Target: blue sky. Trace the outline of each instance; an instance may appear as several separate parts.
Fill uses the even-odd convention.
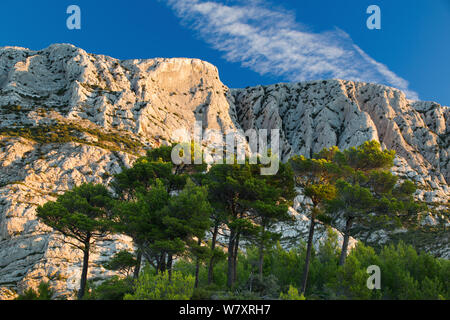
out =
[[[218,67],[222,81],[229,87],[243,87],[252,85],[315,79],[340,78],[382,83],[397,87],[407,92],[409,97],[435,101],[450,106],[450,0],[444,0],[341,0],[306,0],[286,1],[253,0],[241,1],[167,0],[142,1],[132,0],[122,1],[86,0],[46,1],[1,1],[0,6],[0,46],[13,45],[39,50],[53,43],[71,43],[89,52],[109,55],[118,58],[188,57],[199,58],[210,62]],[[76,3],[81,9],[82,30],[67,30],[66,25],[66,7]],[[367,15],[366,8],[373,3],[381,8],[381,30],[369,30],[366,26]]]

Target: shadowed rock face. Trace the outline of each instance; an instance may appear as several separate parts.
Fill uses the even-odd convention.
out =
[[[57,195],[83,182],[108,183],[123,166],[128,166],[148,148],[177,140],[172,134],[181,127],[191,131],[196,121],[202,121],[203,129],[215,129],[224,132],[240,129],[281,129],[283,159],[295,154],[310,156],[324,147],[337,145],[342,149],[373,139],[378,140],[383,146],[397,151],[395,174],[415,180],[424,189],[417,192],[418,198],[428,202],[446,203],[450,192],[448,185],[450,178],[449,149],[449,109],[432,102],[410,101],[398,90],[380,85],[339,80],[317,81],[229,90],[220,80],[216,66],[196,59],[177,59],[119,60],[100,55],[93,55],[73,46],[64,44],[51,46],[40,51],[11,47],[0,48],[0,288],[0,298],[11,297],[7,287],[20,291],[29,286],[35,287],[42,280],[50,280],[60,294],[69,295],[78,285],[81,262],[81,254],[61,241],[61,237],[37,221],[35,214],[36,206],[55,199]],[[101,266],[115,251],[132,247],[130,238],[115,236],[98,244],[97,251],[93,254],[90,278],[110,276]],[[448,242],[429,245],[429,250],[439,255],[449,257]],[[298,229],[303,230],[308,221],[301,217]]]

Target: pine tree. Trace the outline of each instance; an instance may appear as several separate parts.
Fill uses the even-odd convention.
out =
[[[56,201],[50,201],[37,208],[37,216],[42,222],[63,234],[66,237],[72,240],[69,243],[83,252],[82,272],[78,294],[78,299],[82,299],[84,295],[86,286],[89,263],[89,255],[94,246],[94,242],[107,236],[110,231],[110,224],[109,219],[112,199],[107,189],[102,185],[88,183],[80,185],[58,197]]]
[[[266,247],[273,245],[282,238],[282,233],[278,227],[282,224],[290,224],[295,221],[294,217],[289,213],[288,209],[296,195],[294,185],[293,172],[289,164],[278,163],[279,169],[276,175],[259,175],[261,165],[256,165],[252,166],[252,178],[245,181],[247,193],[241,203],[246,210],[250,213],[249,217],[256,228],[250,229],[249,240],[256,242],[259,249],[258,270],[260,279],[263,279],[263,268],[264,254]]]
[[[412,196],[416,189],[415,185],[410,181],[406,180],[402,184],[398,184],[398,178],[388,171],[392,167],[395,154],[395,150],[381,150],[380,144],[376,141],[368,141],[357,148],[353,147],[342,152],[336,152],[333,156],[332,161],[339,165],[342,171],[341,178],[336,182],[337,196],[328,205],[328,212],[334,215],[336,219],[343,218],[345,222],[344,237],[339,264],[343,265],[347,256],[348,246],[351,230],[355,222],[369,232],[381,228],[395,228],[407,223],[415,223],[417,219],[417,213],[425,208],[417,203]]]
[[[148,262],[157,270],[163,272],[167,270],[171,276],[172,267],[174,256],[183,254],[190,248],[197,253],[202,249],[193,250],[197,245],[193,238],[203,239],[205,230],[210,226],[209,218],[210,210],[206,187],[197,187],[189,177],[197,168],[193,166],[189,168],[189,174],[185,173],[170,161],[170,146],[149,151],[145,158],[139,159],[133,167],[117,175],[113,184],[115,188],[121,195],[114,208],[114,224],[117,231],[131,236]]]
[[[126,250],[121,250],[114,255],[110,260],[103,264],[104,268],[110,270],[117,271],[123,275],[127,278],[129,277],[132,271],[136,266],[137,262],[134,254]]]
[[[206,250],[202,250],[201,241],[205,236],[205,232],[210,226],[209,216],[212,209],[208,201],[207,187],[196,186],[191,179],[188,179],[185,187],[179,194],[172,197],[167,205],[163,210],[164,238],[160,239],[159,245],[161,250],[166,252],[171,262],[172,256],[183,254],[187,248],[193,253],[198,262],[205,254]],[[198,283],[198,267],[195,282]],[[171,264],[168,268],[170,276],[171,273]]]
[[[245,237],[249,239],[257,239],[260,249],[260,273],[262,273],[262,265],[264,248],[269,240],[274,240],[278,234],[272,230],[279,222],[291,220],[288,214],[288,203],[295,197],[292,173],[289,165],[280,164],[278,174],[265,176],[260,174],[261,164],[250,164],[247,159],[246,164],[217,164],[212,166],[207,174],[207,182],[209,190],[211,203],[219,207],[221,221],[228,231],[228,254],[227,285],[231,288],[237,279],[237,259],[240,241]]]
[[[240,202],[241,198],[240,196],[244,191],[244,182],[250,178],[250,167],[248,163],[244,165],[236,164],[217,164],[212,166],[207,174],[208,189],[210,193],[211,203],[215,204],[220,203],[223,211],[226,215],[223,222],[224,226],[228,229],[228,254],[227,283],[228,287],[232,287],[236,278],[236,262],[239,245],[240,236],[244,228],[250,226],[250,222],[245,218],[245,211]]]
[[[304,189],[304,195],[310,198],[312,202],[312,208],[310,212],[310,224],[308,236],[306,256],[301,287],[301,293],[305,294],[306,289],[312,250],[315,227],[317,223],[317,219],[327,222],[327,218],[324,211],[324,203],[328,200],[334,199],[335,193],[335,189],[333,182],[341,173],[338,166],[331,161],[335,154],[339,151],[337,147],[333,147],[328,149],[324,149],[319,153],[315,155],[313,159],[308,159],[303,156],[295,156],[290,160],[295,172],[295,178],[296,184]]]
[[[206,169],[205,164],[174,164],[171,158],[173,146],[163,146],[148,151],[146,156],[138,159],[132,167],[125,169],[114,177],[111,185],[119,199],[115,207],[115,222],[116,230],[131,237],[137,246],[137,263],[134,274],[134,279],[138,276],[141,264],[142,254],[146,255],[147,260],[154,262],[156,267],[162,269],[171,264],[171,258],[165,254],[153,253],[149,245],[153,239],[150,234],[154,236],[158,233],[149,222],[157,223],[158,219],[156,215],[168,204],[172,193],[182,189],[185,185],[188,177],[194,177]]]

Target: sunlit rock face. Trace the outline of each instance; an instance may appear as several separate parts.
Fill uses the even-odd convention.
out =
[[[317,81],[229,90],[220,80],[217,68],[202,60],[177,58],[173,59],[119,60],[106,56],[90,54],[71,45],[59,44],[37,51],[14,47],[0,47],[0,288],[0,298],[10,298],[27,287],[35,287],[43,280],[49,280],[60,295],[70,297],[78,285],[81,268],[81,253],[63,242],[60,235],[36,220],[35,208],[69,189],[84,182],[110,183],[112,175],[129,166],[149,148],[176,141],[178,129],[192,130],[195,123],[201,121],[204,130],[213,129],[222,132],[253,129],[280,129],[282,154],[284,159],[295,154],[309,156],[325,147],[336,145],[343,149],[375,138],[386,148],[397,150],[393,172],[401,177],[412,179],[423,189],[416,192],[419,199],[435,205],[423,222],[436,224],[449,223],[436,213],[441,206],[448,204],[450,172],[449,155],[450,109],[436,103],[407,100],[402,92],[386,86],[340,80]],[[115,251],[133,248],[130,239],[123,236],[112,236],[99,244],[91,259],[90,279],[101,279],[112,274],[101,266]],[[449,257],[448,236],[426,244],[427,249],[439,256]],[[308,221],[304,213],[305,208],[298,203],[299,224],[298,229],[303,236]],[[381,232],[373,235],[360,235],[375,241],[384,242],[389,237]],[[327,233],[324,229],[318,233],[318,240]]]
[[[254,128],[281,129],[281,153],[284,160],[295,154],[299,154],[309,157],[323,148],[336,145],[342,150],[352,146],[357,146],[368,140],[378,140],[383,148],[393,149],[397,152],[392,172],[401,178],[414,180],[420,189],[416,193],[417,199],[426,202],[430,208],[430,212],[424,214],[422,225],[434,227],[435,236],[413,236],[412,242],[439,257],[450,258],[449,235],[444,226],[448,226],[450,166],[449,160],[450,144],[450,109],[433,102],[414,101],[406,99],[404,94],[399,90],[381,85],[341,80],[327,80],[253,87],[242,89],[231,89],[232,101],[236,111],[237,121],[243,130]],[[371,243],[384,243],[390,239],[390,235],[383,230],[371,234],[361,229],[357,237]],[[394,234],[404,233],[405,229],[395,230]]]

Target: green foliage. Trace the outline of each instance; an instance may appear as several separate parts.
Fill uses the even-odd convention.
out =
[[[267,246],[280,238],[282,234],[275,230],[282,223],[288,223],[293,221],[287,210],[295,195],[292,169],[289,164],[279,163],[279,169],[276,175],[261,175],[262,164],[250,164],[247,158],[244,164],[217,164],[212,166],[203,181],[208,187],[210,203],[219,211],[213,218],[215,226],[223,224],[229,231],[227,283],[230,288],[234,285],[238,273],[236,267],[237,253],[239,249],[239,242],[243,239],[259,244],[260,249],[260,261],[262,261],[266,245]]]
[[[60,143],[75,142],[90,145],[99,146],[99,147],[114,151],[124,151],[133,154],[138,154],[143,150],[144,145],[138,141],[126,135],[113,132],[106,133],[100,129],[89,127],[83,127],[73,123],[57,123],[59,124],[43,125],[28,127],[21,127],[5,129],[5,128],[0,129],[0,135],[16,137],[21,137],[35,141],[42,144],[53,143]],[[81,138],[79,133],[87,133],[96,137],[98,141],[88,141]]]
[[[122,250],[118,252],[108,261],[102,265],[107,269],[117,271],[121,273],[126,276],[129,276],[132,271],[133,268],[137,265],[137,261],[134,255],[130,252],[126,250]]]
[[[166,208],[165,224],[167,228],[167,233],[175,234],[179,237],[187,241],[190,237],[194,236],[198,238],[203,238],[206,230],[210,225],[208,220],[210,212],[212,209],[207,198],[207,188],[196,186],[189,178],[184,188],[178,195],[171,198],[171,200]]]
[[[412,195],[415,190],[414,183],[406,181],[397,186],[398,178],[388,171],[392,166],[395,155],[394,150],[381,150],[380,144],[375,141],[368,141],[361,145],[342,151],[335,149],[331,152],[324,152],[330,161],[339,167],[338,179],[335,181],[336,197],[327,200],[327,213],[331,222],[345,220],[344,238],[339,265],[343,264],[346,258],[349,238],[355,226],[368,232],[383,229],[393,229],[408,225],[415,225],[418,221],[418,214],[424,207],[416,203]]]
[[[300,295],[297,289],[291,285],[290,284],[288,292],[286,293],[281,292],[280,295],[280,299],[283,300],[305,300],[305,297],[302,295]]]
[[[88,183],[74,188],[59,196],[56,201],[50,201],[37,208],[37,217],[44,223],[68,237],[79,241],[72,244],[84,251],[89,247],[91,239],[105,237],[109,231],[109,213],[108,209],[111,205],[111,198],[109,192],[103,185]]]
[[[125,293],[128,300],[167,299],[226,299],[230,300],[265,299],[278,299],[295,300],[316,299],[449,299],[449,290],[450,262],[443,259],[437,259],[427,254],[416,252],[412,247],[403,244],[386,246],[378,253],[372,248],[359,243],[357,247],[351,251],[344,265],[338,267],[339,253],[336,234],[330,230],[327,240],[320,245],[319,252],[314,252],[311,259],[310,284],[304,297],[296,289],[300,283],[306,250],[304,244],[286,251],[279,245],[268,249],[264,259],[264,279],[254,275],[257,271],[258,247],[249,247],[246,254],[240,254],[238,261],[239,276],[236,285],[230,291],[227,287],[226,274],[227,261],[218,261],[215,270],[215,285],[207,285],[207,271],[205,267],[200,268],[200,287],[194,290],[194,281],[195,261],[183,259],[175,264],[171,282],[167,272],[156,274],[152,269],[147,267],[132,288],[129,279],[112,278],[93,289],[87,297],[91,299],[121,299]],[[371,265],[378,265],[381,270],[381,290],[371,290],[367,288],[367,267]]]
[[[161,273],[155,274],[151,269],[147,268],[139,277],[136,283],[134,293],[125,295],[125,300],[189,300],[192,296],[194,292],[194,277],[190,275],[186,275],[186,276],[179,272],[173,271],[170,281],[168,271]]]
[[[137,160],[131,168],[125,169],[119,174],[115,175],[111,185],[121,199],[129,201],[135,199],[138,193],[144,193],[150,190],[150,188],[154,186],[158,179],[165,187],[169,191],[181,189],[185,183],[187,177],[181,176],[177,176],[172,173],[173,167],[171,163],[158,160],[150,160],[146,157],[142,157]]]
[[[371,211],[374,201],[373,196],[368,188],[364,188],[357,184],[354,185],[340,178],[336,183],[337,197],[330,200],[328,204],[328,208],[329,212],[335,212],[340,213],[340,210],[344,210],[344,214],[346,218],[349,217],[353,218],[356,217],[360,217],[361,219],[367,215]]]
[[[385,246],[378,255],[372,248],[359,244],[350,254],[345,264],[338,272],[334,288],[339,297],[350,299],[431,299],[450,299],[450,288],[448,277],[450,270],[450,261],[442,259],[437,259],[426,253],[417,253],[412,246],[401,244]],[[369,265],[379,265],[381,272],[381,290],[368,290],[366,286],[367,275],[366,270]]]
[[[356,222],[368,229],[376,229],[394,227],[398,227],[405,223],[412,223],[417,217],[417,213],[424,208],[416,203],[411,195],[417,190],[414,183],[407,180],[397,185],[398,177],[387,170],[392,167],[395,154],[394,150],[382,150],[378,142],[374,141],[369,141],[356,148],[353,147],[343,151],[336,150],[330,157],[332,162],[338,165],[340,169],[339,178],[336,182],[336,196],[328,202],[328,212],[334,215],[334,219],[343,217],[349,222]]]
[[[147,268],[134,283],[128,276],[137,263],[133,254],[127,251],[118,252],[104,267],[122,273],[126,278],[113,277],[90,289],[86,299],[108,300],[125,299],[131,300],[212,299],[279,299],[295,300],[314,299],[449,299],[450,266],[448,261],[434,258],[402,243],[381,248],[373,248],[360,244],[347,255],[347,244],[339,250],[336,233],[328,227],[328,236],[317,252],[312,244],[315,225],[320,221],[326,225],[343,219],[346,223],[344,241],[355,226],[369,233],[373,230],[415,225],[418,214],[425,207],[414,201],[415,184],[409,181],[398,183],[398,178],[387,170],[393,165],[394,151],[382,150],[377,142],[370,141],[356,148],[341,151],[336,147],[324,149],[310,159],[301,156],[295,157],[287,164],[279,163],[278,173],[274,175],[261,175],[261,165],[248,163],[213,165],[206,174],[204,163],[197,165],[174,164],[171,160],[173,146],[165,146],[148,151],[146,156],[138,159],[133,166],[116,175],[111,185],[117,196],[114,200],[103,185],[84,184],[39,207],[37,213],[41,221],[73,240],[72,244],[85,252],[80,292],[84,293],[83,278],[85,284],[91,245],[111,232],[123,233],[131,237],[146,261]],[[295,195],[294,185],[302,187],[306,196],[312,200],[310,232],[306,243],[300,241],[288,250],[282,247],[280,227],[294,222],[287,210]],[[367,268],[370,264],[380,266],[382,279],[380,291],[367,289]],[[38,293],[28,289],[20,299],[49,299],[53,293],[44,284]],[[59,135],[45,130],[44,137],[36,138],[65,139],[65,132]],[[217,243],[217,234],[222,234],[224,229],[227,243]],[[20,133],[41,136],[42,132],[29,130]],[[205,241],[208,230],[213,234],[213,241]]]
[[[148,259],[152,257],[154,266],[162,271],[166,263],[165,256],[182,255],[189,249],[198,248],[193,238],[203,238],[206,230],[210,227],[209,216],[211,208],[207,199],[207,191],[205,187],[197,187],[191,180],[187,180],[185,188],[178,194],[170,194],[165,185],[158,179],[147,191],[137,192],[135,201],[118,201],[115,206],[115,229],[130,235],[146,254]]]
[[[336,146],[328,149],[324,149],[319,153],[314,155],[313,159],[307,159],[302,156],[295,156],[290,161],[296,173],[295,178],[297,185],[303,188],[304,195],[310,198],[313,204],[310,213],[310,224],[307,243],[307,247],[303,271],[301,289],[302,294],[306,292],[310,270],[309,269],[311,258],[315,228],[317,222],[316,219],[326,223],[331,223],[331,218],[327,213],[325,206],[327,202],[333,200],[336,196],[337,192],[335,184],[335,180],[343,175],[342,170],[333,161],[334,157],[340,152]]]
[[[155,161],[170,162],[171,160],[171,155],[173,148],[172,146],[167,146],[163,145],[158,148],[155,148],[147,151],[147,156],[146,154],[147,159],[151,161]]]
[[[107,236],[111,230],[110,211],[112,204],[111,195],[104,185],[88,183],[74,188],[59,196],[56,201],[50,201],[37,208],[37,217],[44,223],[69,238],[71,242],[67,241],[73,246],[83,251],[83,260],[79,294],[77,298],[81,299],[85,293],[89,263],[89,254],[91,250],[91,246],[95,246],[95,240],[101,239]]]
[[[278,279],[272,273],[266,276],[260,277],[261,276],[251,274],[244,286],[240,286],[240,291],[247,291],[257,295],[259,297],[269,298],[273,299],[278,297],[280,291],[280,287]]]
[[[133,283],[132,279],[128,278],[121,278],[114,276],[95,286],[90,285],[84,298],[84,299],[89,300],[122,300],[128,294],[132,294],[134,291]]]
[[[377,141],[373,140],[364,142],[363,144],[357,147],[352,147],[342,152],[336,152],[332,160],[342,167],[348,166],[354,169],[367,172],[376,169],[387,169],[393,166],[393,161],[395,157],[395,150],[382,150],[380,145]]]
[[[37,292],[31,288],[29,288],[23,292],[24,293],[20,295],[15,299],[18,300],[39,300],[39,296]]]
[[[190,177],[202,170],[203,165],[175,165],[171,160],[172,146],[164,146],[148,151],[146,156],[138,159],[132,168],[127,169],[116,175],[111,185],[119,197],[114,206],[114,229],[133,238],[136,245],[142,251],[148,262],[160,271],[165,271],[166,265],[170,269],[174,255],[182,255],[189,251],[196,256],[203,255],[203,249],[192,238],[202,239],[210,225],[209,218],[211,210],[208,200],[207,188],[195,185]]]
[[[357,247],[351,251],[344,265],[338,267],[339,251],[337,240],[337,234],[330,230],[328,238],[320,245],[319,252],[313,252],[311,260],[309,283],[305,296],[310,299],[449,299],[449,289],[450,261],[443,259],[438,259],[424,253],[418,253],[410,246],[403,244],[386,246],[378,253],[372,248],[359,243]],[[226,279],[223,274],[226,269],[225,263],[218,263],[216,269],[218,275],[214,278],[219,281],[214,288],[208,289],[205,295],[222,299],[239,299],[284,298],[290,288],[297,288],[300,284],[305,257],[306,247],[302,245],[287,251],[278,245],[266,251],[264,263],[264,278],[262,282],[257,282],[259,278],[251,275],[257,273],[256,261],[258,255],[256,247],[247,248],[247,254],[240,256],[238,264],[241,275],[234,290],[227,292]],[[371,265],[376,265],[380,267],[381,273],[381,290],[371,290],[367,288],[367,280],[369,275],[366,268]],[[194,266],[192,262],[182,261],[177,263],[176,268],[184,273],[193,274]],[[205,284],[206,270],[199,270],[203,274],[199,292],[208,287]]]
[[[219,290],[217,286],[214,284],[210,285],[206,285],[201,287],[195,288],[193,294],[191,298],[191,300],[210,300],[214,298],[217,294]]]
[[[47,282],[40,282],[39,287],[38,285],[38,290],[36,291],[31,288],[28,289],[22,294],[17,297],[16,300],[51,300],[55,293],[51,288],[49,283]]]
[[[257,272],[256,269],[254,260],[251,262],[243,252],[239,252],[237,262],[237,280],[233,288],[244,288],[251,274]],[[228,290],[227,285],[227,270],[228,266],[227,261],[222,255],[222,258],[217,260],[213,270],[214,284],[211,284],[219,291],[224,290]],[[178,260],[174,266],[174,270],[178,271],[184,274],[189,274],[193,276],[195,275],[195,261],[186,256],[185,258]],[[200,288],[205,287],[210,287],[207,283],[208,269],[204,266],[202,266],[199,271],[199,280]],[[249,249],[254,249],[254,246]]]
[[[305,259],[305,247],[296,247],[286,250],[278,243],[276,246],[267,251],[265,258],[264,270],[264,274],[272,274],[277,278],[282,289],[286,288],[291,284],[298,287],[302,278],[302,271]]]
[[[258,294],[247,290],[236,290],[232,291],[228,291],[220,292],[214,297],[219,300],[261,300],[261,297],[258,296]]]

